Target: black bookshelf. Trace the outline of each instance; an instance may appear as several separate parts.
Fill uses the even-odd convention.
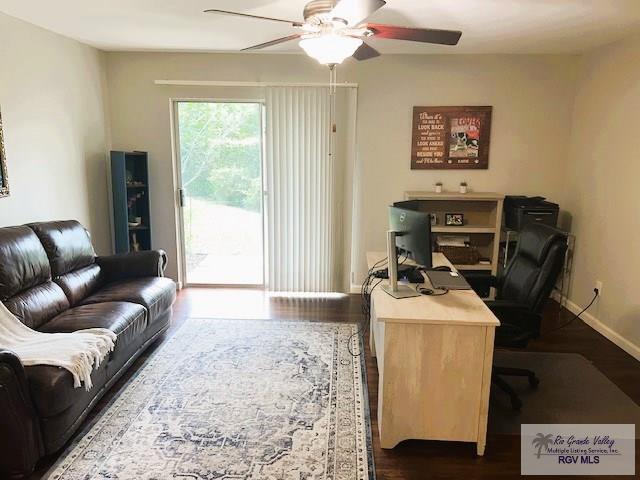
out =
[[[152,235],[150,214],[149,195],[148,154],[144,152],[133,151],[135,152],[111,151],[111,170],[115,247],[116,253],[121,253],[139,250],[152,250]]]

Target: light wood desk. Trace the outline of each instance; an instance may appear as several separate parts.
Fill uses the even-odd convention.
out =
[[[382,448],[392,448],[405,439],[442,440],[476,442],[478,455],[483,455],[485,448],[495,329],[500,322],[472,290],[452,291],[442,296],[424,296],[397,300],[377,287],[371,295],[371,318],[370,343],[372,354],[376,357],[379,373],[378,402],[378,424]],[[367,257],[369,268],[387,256],[381,252],[368,252]],[[433,266],[451,265],[443,254],[433,253]]]

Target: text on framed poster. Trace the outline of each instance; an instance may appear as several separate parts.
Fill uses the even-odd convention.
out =
[[[413,110],[413,123],[411,169],[488,169],[492,107],[488,106],[448,107],[428,107],[416,106]]]

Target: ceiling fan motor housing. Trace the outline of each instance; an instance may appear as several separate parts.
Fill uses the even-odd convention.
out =
[[[338,0],[314,0],[305,5],[303,14],[305,21],[312,24],[319,24],[329,22],[334,19],[329,18],[328,14],[334,9],[338,2]]]

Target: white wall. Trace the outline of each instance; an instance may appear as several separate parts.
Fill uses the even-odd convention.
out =
[[[383,249],[387,225],[386,206],[392,201],[401,199],[406,189],[430,189],[438,179],[451,189],[464,179],[476,190],[542,195],[557,200],[563,191],[563,171],[568,151],[568,141],[578,56],[398,56],[388,55],[366,62],[350,62],[339,70],[340,81],[358,82],[358,155],[362,173],[354,180],[359,216],[354,224],[356,280],[363,275],[366,249]],[[107,55],[113,149],[149,150],[151,162],[151,197],[155,246],[166,249],[171,259],[169,274],[175,275],[177,262],[169,102],[170,97],[203,97],[224,95],[230,98],[237,92],[199,87],[165,87],[152,84],[155,79],[256,81],[325,82],[329,72],[307,57],[299,55],[115,53]],[[413,105],[494,105],[490,169],[485,171],[410,171],[411,114]]]
[[[111,250],[110,227],[106,181],[106,168],[107,134],[104,109],[105,79],[104,55],[97,50],[0,13],[0,57],[2,64],[0,71],[0,106],[4,127],[5,147],[11,196],[0,199],[0,227],[35,221],[62,219],[77,219],[91,231],[97,251],[108,254]]]
[[[359,83],[358,136],[359,161],[361,169],[358,226],[359,238],[353,243],[361,248],[356,254],[359,279],[365,271],[365,251],[370,250],[384,250],[387,224],[387,205],[402,198],[405,190],[433,190],[436,181],[443,181],[445,190],[456,190],[461,181],[466,180],[473,190],[510,194],[541,195],[558,202],[564,190],[563,171],[566,162],[578,56],[451,56],[389,56],[359,64],[349,74],[349,79]],[[493,106],[489,170],[410,170],[412,107],[418,105],[430,106],[483,105]]]
[[[571,226],[576,238],[576,245],[570,299],[579,307],[585,306],[591,300],[596,280],[604,282],[602,295],[590,312],[594,325],[620,344],[628,342],[627,350],[640,357],[640,302],[638,294],[638,280],[640,276],[640,250],[637,245],[640,234],[640,195],[637,183],[640,178],[640,159],[638,144],[637,118],[640,111],[640,35],[625,41],[601,48],[585,56],[581,63],[573,117],[573,132],[566,181],[568,186],[564,204],[572,216]]]

